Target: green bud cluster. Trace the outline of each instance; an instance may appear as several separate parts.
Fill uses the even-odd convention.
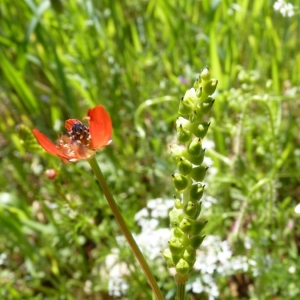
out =
[[[171,155],[177,163],[177,171],[171,175],[176,191],[180,196],[175,198],[174,207],[169,213],[171,229],[171,237],[168,243],[168,248],[162,252],[167,263],[168,267],[175,267],[176,271],[175,280],[185,282],[188,278],[188,272],[193,266],[196,260],[196,251],[203,241],[204,237],[201,233],[207,222],[199,219],[201,208],[201,200],[205,187],[202,183],[208,168],[202,165],[204,157],[205,151],[202,146],[202,140],[206,135],[211,122],[205,122],[205,116],[209,113],[214,103],[214,99],[210,96],[215,92],[218,81],[210,76],[209,70],[206,66],[202,71],[193,88],[189,89],[181,99],[179,104],[178,117],[176,123],[177,138],[179,145],[175,144],[171,146]]]

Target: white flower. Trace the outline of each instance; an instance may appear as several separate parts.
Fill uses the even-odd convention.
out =
[[[278,0],[274,3],[273,7],[275,11],[279,11],[284,17],[291,17],[295,14],[294,12],[294,8],[292,4],[291,3],[287,3],[283,0]]]
[[[294,210],[296,214],[300,214],[300,203],[298,204],[297,204]]]
[[[106,256],[105,265],[101,269],[100,274],[102,278],[108,280],[108,292],[110,296],[116,297],[120,297],[126,294],[128,288],[128,284],[125,280],[124,277],[128,276],[130,272],[127,264],[123,262],[119,262],[118,258],[119,256],[119,249],[113,248],[110,255]],[[122,236],[120,240],[117,239],[118,243],[125,243],[125,242]],[[87,293],[90,288],[89,286],[86,282],[85,289]]]

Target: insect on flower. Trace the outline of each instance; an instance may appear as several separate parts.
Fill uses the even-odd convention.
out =
[[[87,117],[82,118],[88,121],[89,126],[84,125],[83,123],[76,119],[70,119],[65,121],[65,126],[69,134],[69,136],[65,134],[58,136],[57,146],[53,143],[43,134],[36,129],[33,129],[32,131],[39,144],[43,147],[45,151],[60,158],[64,163],[75,162],[79,160],[83,160],[90,159],[94,155],[96,151],[106,146],[111,142],[112,130],[112,124],[110,116],[106,111],[103,106],[100,105],[88,110]]]

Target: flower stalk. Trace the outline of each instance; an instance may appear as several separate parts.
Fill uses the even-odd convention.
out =
[[[80,160],[86,160],[90,165],[97,179],[111,209],[122,231],[134,254],[141,266],[145,274],[157,300],[162,300],[164,299],[155,279],[144,257],[131,234],[122,215],[119,210],[117,205],[106,183],[105,179],[95,158],[96,151],[106,146],[111,142],[112,130],[112,123],[109,115],[103,106],[99,105],[87,111],[87,116],[82,119],[87,121],[88,125],[83,124],[82,122],[76,119],[70,119],[65,121],[65,126],[68,132],[69,136],[64,134],[58,137],[58,141],[56,145],[49,140],[46,136],[37,129],[33,129],[32,132],[38,142],[45,151],[60,158],[63,163],[69,163],[76,162]]]
[[[201,208],[201,200],[205,187],[202,183],[208,168],[202,165],[204,157],[205,151],[202,146],[202,139],[206,136],[210,123],[205,120],[215,101],[211,96],[215,92],[218,82],[216,79],[210,77],[209,69],[206,67],[202,72],[192,88],[187,91],[180,101],[176,126],[178,144],[171,145],[171,155],[177,163],[177,171],[171,176],[178,196],[175,196],[174,208],[169,213],[171,229],[171,237],[167,248],[162,253],[167,263],[168,267],[174,267],[176,271],[175,278],[177,286],[176,300],[185,300],[187,297],[185,291],[185,286],[188,279],[188,272],[193,266],[196,260],[196,251],[203,241],[205,237],[201,233],[207,222],[199,219]]]
[[[163,296],[151,271],[149,266],[146,261],[129,230],[123,217],[119,210],[117,205],[106,183],[105,179],[97,162],[94,156],[88,161],[99,183],[102,190],[113,213],[127,241],[135,256],[143,270],[148,280],[149,285],[150,285],[157,300],[164,300]]]

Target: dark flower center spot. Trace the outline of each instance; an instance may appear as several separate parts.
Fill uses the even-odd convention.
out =
[[[72,127],[71,134],[70,132],[71,138],[71,139],[79,141],[83,144],[87,146],[89,146],[90,142],[90,137],[89,128],[86,126],[80,123],[75,123]]]

